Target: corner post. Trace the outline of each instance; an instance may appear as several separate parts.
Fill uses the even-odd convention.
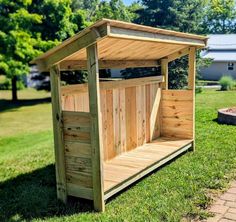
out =
[[[195,87],[196,69],[196,48],[194,47],[190,47],[189,51],[188,68],[188,89],[193,91],[193,108],[192,106],[193,113],[193,126],[192,124],[193,130],[193,139],[192,150],[195,151]]]
[[[161,60],[161,73],[164,77],[164,82],[162,88],[166,90],[168,90],[168,59],[166,58],[162,59]]]
[[[67,193],[66,182],[65,163],[65,159],[64,144],[62,126],[62,115],[61,104],[60,83],[60,70],[58,65],[55,65],[50,68],[50,79],[51,89],[52,109],[53,129],[54,137],[54,141],[55,163],[56,172],[57,192],[57,197],[64,203],[68,202],[67,201]]]
[[[91,118],[91,134],[92,156],[92,166],[93,188],[93,193],[94,209],[98,211],[104,211],[105,209],[104,197],[103,180],[103,159],[102,140],[101,123],[100,99],[99,76],[98,56],[97,49],[97,43],[87,47],[87,58],[88,80],[89,103]]]

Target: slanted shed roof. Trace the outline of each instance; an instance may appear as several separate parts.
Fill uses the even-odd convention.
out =
[[[210,58],[214,60],[216,62],[235,62],[236,60],[236,34],[211,34],[213,35],[209,35],[209,38],[207,44],[207,49],[201,53],[202,57],[205,58]]]
[[[120,61],[121,66],[123,61],[131,61],[134,65],[136,60],[143,61],[143,66],[145,66],[145,61],[153,61],[153,65],[157,64],[157,60],[167,57],[173,60],[177,54],[183,54],[188,52],[187,49],[192,46],[199,48],[205,48],[207,37],[156,28],[119,21],[104,19],[102,19],[91,26],[87,28],[53,48],[32,61],[32,63],[36,63],[40,70],[48,70],[52,65],[60,63],[63,66],[69,66],[76,63],[78,67],[86,67],[86,47],[97,42],[98,50],[98,59],[102,68],[113,68],[112,65],[117,66],[117,62],[112,64],[112,61]]]
[[[208,44],[207,45],[209,50],[236,50],[236,34],[213,34],[209,36]]]

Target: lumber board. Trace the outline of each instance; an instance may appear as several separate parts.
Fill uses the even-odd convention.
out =
[[[153,76],[149,77],[146,77],[130,79],[113,81],[108,81],[100,82],[100,90],[106,90],[110,89],[110,90],[118,88],[130,87],[142,85],[147,85],[149,84],[163,82],[164,80],[163,76]],[[88,92],[88,84],[86,83],[82,84],[78,84],[66,86],[62,86],[61,88],[61,92],[62,96],[63,96],[80,93],[84,93]]]
[[[160,65],[159,61],[155,60],[99,60],[99,67],[100,69],[115,68],[124,68],[143,67],[156,67],[160,66]],[[87,61],[85,60],[65,60],[60,63],[61,70],[65,71],[72,70],[86,70],[87,68]]]
[[[162,90],[162,97],[161,110],[162,116],[161,131],[161,135],[164,136],[193,139],[194,137],[193,133],[194,131],[193,125],[194,121],[193,112],[194,112],[193,107],[193,91],[187,90]]]
[[[67,179],[67,183],[69,183],[80,186],[81,187],[88,188],[92,188],[92,176],[91,172],[87,173],[89,172],[78,172],[70,171],[68,170],[66,174]]]
[[[93,200],[93,190],[92,188],[88,188],[80,186],[75,184],[67,183],[68,191],[68,195],[74,196],[76,197],[83,198],[91,200]]]
[[[55,66],[51,67],[50,72],[51,93],[52,101],[52,111],[53,127],[54,141],[55,163],[56,172],[57,190],[57,195],[58,199],[59,199],[65,203],[67,202],[67,190],[66,183],[65,162],[65,157],[64,142],[62,126],[62,115],[61,104],[60,83],[60,73],[59,66]]]
[[[173,44],[190,45],[194,46],[194,45],[203,47],[205,46],[205,42],[202,40],[196,39],[192,39],[175,36],[168,36],[168,37],[165,35],[157,33],[151,33],[143,31],[133,30],[123,28],[113,27],[111,26],[109,37],[119,38],[134,39],[142,41],[152,41],[164,43]]]
[[[104,164],[104,175],[105,199],[109,199],[108,198],[126,187],[154,170],[187,150],[191,147],[192,140],[175,138],[174,139],[165,137],[160,138],[142,146],[121,155],[109,161]]]
[[[161,73],[164,78],[164,80],[163,87],[161,88],[168,90],[168,59],[166,58],[162,59],[161,60]]]
[[[193,113],[192,112],[193,119],[195,120],[195,90],[196,72],[196,48],[194,47],[190,47],[189,56],[189,62],[188,79],[188,89],[192,91],[193,95],[193,101],[192,105]],[[194,121],[193,121],[192,125],[193,131],[193,137],[195,141],[195,121]],[[193,141],[193,145],[192,150],[195,151],[195,145]]]
[[[65,155],[79,156],[80,157],[91,158],[91,145],[90,143],[86,143],[74,141],[66,141],[64,142],[65,150]]]
[[[91,118],[91,134],[92,156],[92,166],[93,188],[93,196],[94,206],[95,210],[99,211],[103,211],[105,210],[103,182],[103,165],[102,163],[103,159],[102,126],[102,122],[100,105],[100,101],[99,74],[98,57],[97,46],[95,43],[87,48],[87,57],[88,65],[87,63],[88,71],[88,81],[89,99],[89,103]]]

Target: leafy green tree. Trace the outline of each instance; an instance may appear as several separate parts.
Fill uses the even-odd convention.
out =
[[[29,68],[27,64],[31,59],[40,53],[40,51],[38,48],[38,42],[40,37],[36,35],[32,35],[29,30],[33,25],[37,24],[42,22],[42,17],[36,14],[29,13],[26,9],[30,2],[31,1],[19,1],[19,3],[15,3],[11,1],[1,0],[0,3],[0,9],[1,13],[0,20],[0,24],[5,24],[0,26],[0,68],[1,72],[11,79],[12,83],[12,97],[13,101],[17,101],[16,85],[18,76],[21,76],[29,72]]]
[[[137,10],[137,12],[139,15],[135,21],[142,24],[169,29],[185,32],[196,33],[202,33],[203,29],[202,25],[204,17],[204,13],[206,4],[205,0],[184,0],[186,1],[178,0],[141,0],[143,7]],[[185,57],[174,61],[169,64],[169,82],[170,80],[169,88],[184,88],[187,84],[187,77],[188,73],[187,71],[188,59]]]
[[[236,4],[235,0],[211,0],[213,1],[209,1],[206,7],[206,9],[205,18],[203,23],[205,32],[207,33],[216,34],[222,34],[231,33],[235,32],[236,18]]]
[[[36,57],[41,53],[56,45],[61,41],[69,37],[86,26],[85,20],[81,11],[72,12],[70,0],[20,0],[16,1],[0,0],[0,24],[5,24],[0,26],[0,73],[6,75],[12,82],[12,97],[13,101],[17,101],[17,91],[16,84],[20,77],[29,73],[29,61]]]

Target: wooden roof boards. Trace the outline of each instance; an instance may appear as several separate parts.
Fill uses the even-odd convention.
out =
[[[121,61],[127,61],[127,64],[131,67],[138,63],[135,61],[150,61],[150,65],[149,62],[142,63],[148,66],[153,66],[153,64],[158,63],[156,61],[162,58],[169,57],[173,60],[183,53],[190,47],[194,46],[198,48],[203,48],[206,44],[207,37],[156,28],[119,21],[104,19],[87,28],[48,51],[32,61],[32,63],[36,63],[40,70],[48,70],[52,65],[60,63],[64,69],[68,69],[73,68],[75,63],[77,68],[86,68],[86,47],[97,42],[98,50],[98,58],[100,63],[103,64],[103,68],[111,68],[118,67],[125,64]]]

